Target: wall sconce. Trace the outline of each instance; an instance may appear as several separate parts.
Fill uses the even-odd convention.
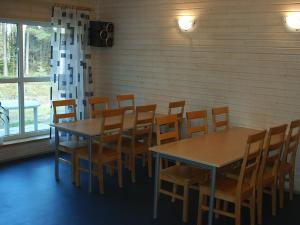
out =
[[[289,13],[286,17],[286,23],[288,27],[294,30],[298,31],[300,28],[300,12],[293,12]]]
[[[181,16],[178,20],[178,24],[181,30],[185,31],[189,31],[192,30],[193,26],[194,28],[195,23],[195,19],[191,16]]]

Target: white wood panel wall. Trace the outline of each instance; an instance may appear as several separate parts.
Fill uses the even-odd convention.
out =
[[[75,6],[92,8],[96,7],[97,0],[0,0],[0,18],[11,19],[19,19],[21,20],[50,22],[51,15],[52,11],[52,8],[55,3],[64,4]],[[92,15],[97,12],[93,12]]]
[[[94,50],[94,65],[97,95],[108,95],[113,99],[116,94],[134,93],[138,99],[138,104],[149,103],[158,103],[159,111],[165,112],[169,101],[183,99],[187,100],[187,110],[206,109],[210,110],[214,106],[228,105],[230,109],[230,119],[233,126],[237,125],[256,128],[266,128],[273,125],[290,122],[290,120],[300,118],[300,32],[292,32],[287,30],[284,22],[284,18],[287,12],[300,10],[300,1],[282,0],[247,1],[241,0],[143,0],[99,0],[99,19],[115,22],[115,46],[111,49],[99,48]],[[183,33],[178,29],[177,20],[180,15],[194,15],[197,19],[197,25],[194,31],[190,33]],[[300,192],[300,157],[298,157],[297,188]]]

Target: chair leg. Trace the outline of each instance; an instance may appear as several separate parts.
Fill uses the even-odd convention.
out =
[[[202,221],[204,220],[202,218],[203,214],[202,209],[202,205],[205,205],[205,198],[203,194],[202,195],[200,191],[199,195],[198,210],[197,225],[202,225]]]
[[[164,159],[164,167],[162,168],[165,168],[169,167],[168,159]]]
[[[122,161],[121,156],[118,160],[117,165],[118,163],[118,184],[120,188],[123,187],[122,171]]]
[[[221,209],[221,200],[220,199],[216,199],[216,209],[219,210]],[[219,214],[217,213],[215,213],[215,218],[219,218]]]
[[[280,208],[283,208],[284,206],[284,176],[285,175],[281,174],[279,176],[279,202]]]
[[[291,171],[289,174],[289,199],[292,200],[293,200],[294,186],[294,171]]]
[[[256,208],[255,195],[255,191],[251,199],[250,200],[250,223],[251,225],[255,225],[255,218]]]
[[[76,187],[79,187],[80,185],[80,159],[76,157],[75,160],[75,183]]]
[[[238,200],[235,205],[235,225],[240,225],[241,223],[241,202]]]
[[[106,167],[106,170],[109,175],[110,176],[114,176],[114,164],[112,163],[108,163]]]
[[[171,201],[174,202],[175,202],[176,198],[175,196],[177,193],[177,184],[173,184],[172,191],[172,197]]]
[[[115,162],[111,163],[111,167],[109,169],[109,174],[110,176],[114,176],[114,163]]]
[[[224,207],[223,207],[225,212],[228,212],[228,205],[229,205],[227,201],[224,201]]]
[[[277,187],[277,183],[276,180],[273,184],[272,188],[271,186],[272,203],[272,215],[275,216],[276,216],[276,211],[277,207],[276,209],[277,203],[277,189],[276,185]]]
[[[100,164],[98,166],[98,174],[99,190],[100,194],[104,194],[104,183],[103,170],[103,166],[104,165]]]
[[[125,161],[124,165],[125,163],[125,168],[128,168],[130,171],[130,167],[129,164],[130,166],[129,159],[129,155],[127,154],[125,154]]]
[[[263,198],[263,189],[262,187],[258,187],[257,190],[257,210],[258,224],[262,225],[260,224],[262,224],[262,212],[263,208],[262,210]]]
[[[150,151],[146,154],[149,155],[147,157],[148,161],[147,165],[148,163],[148,174],[149,178],[152,178],[152,155]]]
[[[131,178],[133,183],[135,183],[135,170],[136,164],[135,166],[136,162],[135,164],[135,157],[137,157],[133,154],[132,153],[130,161],[131,165],[130,163],[131,173]]]
[[[183,204],[183,222],[186,223],[188,222],[188,210],[189,206],[188,208],[189,204],[189,187],[187,183],[184,186]]]
[[[145,167],[146,165],[146,158],[145,154],[142,154],[142,166]]]

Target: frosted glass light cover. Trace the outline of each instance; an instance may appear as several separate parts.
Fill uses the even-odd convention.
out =
[[[181,29],[185,31],[188,31],[192,29],[195,23],[195,21],[193,17],[189,16],[183,16],[179,18],[178,23],[178,24],[180,28]]]
[[[300,29],[300,12],[291,12],[293,13],[289,13],[286,18],[286,22],[289,28],[297,30]]]

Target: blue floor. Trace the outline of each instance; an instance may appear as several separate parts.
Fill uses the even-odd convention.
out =
[[[159,203],[159,217],[156,221],[152,219],[153,199],[153,184],[151,180],[146,177],[146,169],[139,166],[139,170],[136,184],[131,184],[128,172],[124,171],[124,186],[121,190],[117,186],[117,178],[105,176],[105,195],[99,195],[96,181],[93,194],[87,193],[87,175],[82,175],[81,188],[74,187],[70,180],[70,168],[66,165],[60,164],[61,178],[61,182],[56,182],[54,178],[54,161],[52,155],[44,156],[0,165],[0,225],[65,225],[69,224],[76,225],[167,225],[176,225],[181,224],[182,208],[181,202],[177,201],[172,204],[168,197],[161,196]],[[296,196],[293,201],[286,200],[286,207],[278,212],[276,217],[271,216],[270,209],[270,202],[267,196],[265,203],[265,212],[264,225],[299,225],[300,223],[296,219],[300,212],[300,196]],[[197,208],[197,193],[191,191],[190,218],[189,224],[196,224]],[[234,225],[234,220],[221,217],[220,219],[216,219],[214,224],[219,225]],[[249,224],[248,218],[248,210],[243,210],[243,225]]]

